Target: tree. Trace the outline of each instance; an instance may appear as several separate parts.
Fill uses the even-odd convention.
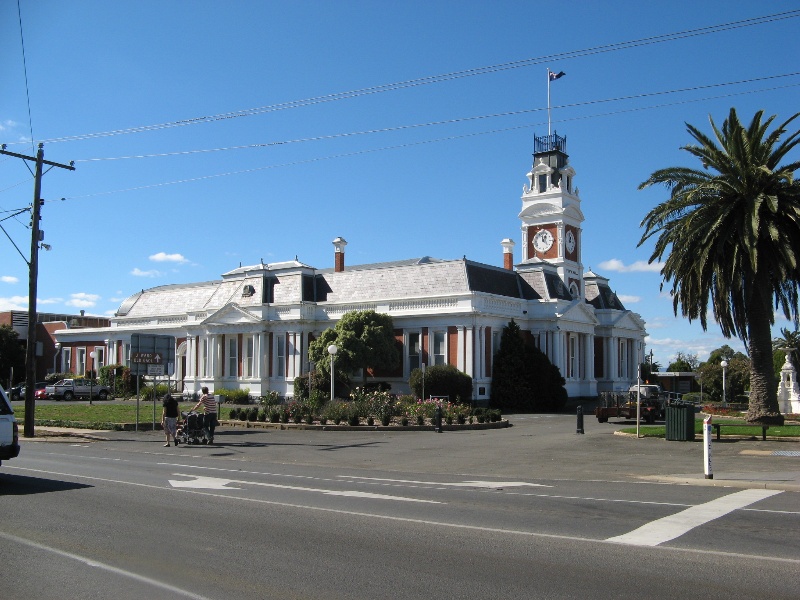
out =
[[[0,325],[0,378],[9,377],[12,369],[16,372],[20,380],[25,373],[25,351],[19,340],[18,333],[9,325]],[[9,380],[6,388],[13,386],[14,382]]]
[[[506,410],[522,409],[531,403],[532,395],[525,372],[525,344],[518,324],[513,319],[502,329],[500,347],[493,357],[492,382],[490,400],[492,406]]]
[[[639,189],[663,183],[670,191],[670,198],[650,211],[640,224],[645,228],[639,245],[657,235],[650,263],[668,254],[661,272],[665,284],[671,281],[674,313],[699,321],[706,330],[709,301],[714,317],[726,337],[738,336],[745,344],[749,352],[751,394],[747,420],[752,423],[783,424],[777,400],[777,389],[772,363],[771,327],[774,322],[774,307],[779,308],[786,317],[798,322],[798,286],[800,271],[800,184],[793,179],[800,163],[779,164],[800,141],[800,130],[781,141],[787,127],[800,113],[794,115],[771,132],[767,132],[775,115],[762,122],[763,111],[756,112],[748,128],[743,127],[733,107],[720,130],[710,117],[713,139],[687,123],[687,130],[697,143],[681,148],[700,160],[703,170],[673,166],[654,172]]]
[[[722,359],[728,363],[725,372],[725,398],[727,402],[732,402],[743,395],[744,391],[750,388],[750,361],[743,353],[735,351],[727,344],[711,352],[707,361],[698,366],[697,370],[703,382],[703,391],[713,399],[718,401],[722,400],[723,378]]]
[[[378,313],[372,310],[347,312],[336,324],[334,328],[327,329],[309,345],[309,358],[316,363],[318,369],[330,375],[330,356],[327,348],[334,343],[337,347],[334,364],[337,373],[337,378],[348,379],[338,374],[346,374],[362,369],[363,383],[366,383],[367,369],[393,369],[400,359],[394,334],[393,321],[389,315]]]
[[[506,410],[527,410],[543,412],[552,412],[562,410],[567,400],[567,393],[564,387],[565,381],[557,367],[551,363],[545,354],[534,346],[525,344],[520,328],[513,319],[502,331],[500,347],[493,360],[492,387],[490,402],[492,406]]]
[[[679,351],[676,355],[675,360],[668,366],[667,371],[670,372],[693,372],[700,364],[697,354],[686,353]]]

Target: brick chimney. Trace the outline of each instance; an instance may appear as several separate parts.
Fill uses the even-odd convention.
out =
[[[513,255],[513,247],[515,246],[515,242],[509,238],[502,240],[501,243],[503,250],[504,268],[508,270],[513,270],[513,264],[514,260]]]
[[[346,240],[342,237],[338,237],[332,241],[335,248],[334,264],[334,268],[335,272],[340,272],[344,271],[344,248],[347,244]]]

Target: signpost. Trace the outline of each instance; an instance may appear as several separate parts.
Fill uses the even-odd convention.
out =
[[[156,418],[156,377],[165,375],[169,377],[174,374],[175,358],[175,336],[157,335],[131,334],[131,357],[130,362],[131,374],[136,376],[137,391],[136,430],[138,432],[140,399],[139,388],[140,376],[153,376],[153,430],[155,430]]]

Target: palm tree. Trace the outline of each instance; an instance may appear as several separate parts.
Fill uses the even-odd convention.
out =
[[[706,330],[709,299],[714,317],[726,337],[738,336],[747,346],[751,361],[751,394],[747,420],[754,423],[782,424],[772,363],[771,327],[774,322],[774,309],[780,309],[786,317],[798,322],[798,285],[800,278],[800,184],[794,180],[794,174],[800,167],[800,162],[778,165],[800,141],[800,130],[781,140],[786,128],[800,113],[794,115],[768,134],[775,115],[762,122],[763,111],[757,112],[746,129],[740,122],[734,108],[719,130],[710,117],[714,137],[709,137],[687,123],[687,130],[697,143],[681,148],[701,160],[703,170],[674,167],[655,171],[639,189],[662,183],[670,190],[670,198],[652,209],[640,224],[646,229],[638,245],[657,235],[650,263],[668,255],[661,271],[663,283],[672,282],[673,310],[692,320],[697,319]]]

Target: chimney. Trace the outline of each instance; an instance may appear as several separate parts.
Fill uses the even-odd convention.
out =
[[[515,242],[509,238],[507,238],[501,241],[503,248],[504,268],[508,270],[513,270],[513,247],[515,246]]]
[[[337,237],[333,242],[335,249],[335,257],[334,272],[340,272],[344,271],[344,248],[347,244],[346,240],[341,237]]]

